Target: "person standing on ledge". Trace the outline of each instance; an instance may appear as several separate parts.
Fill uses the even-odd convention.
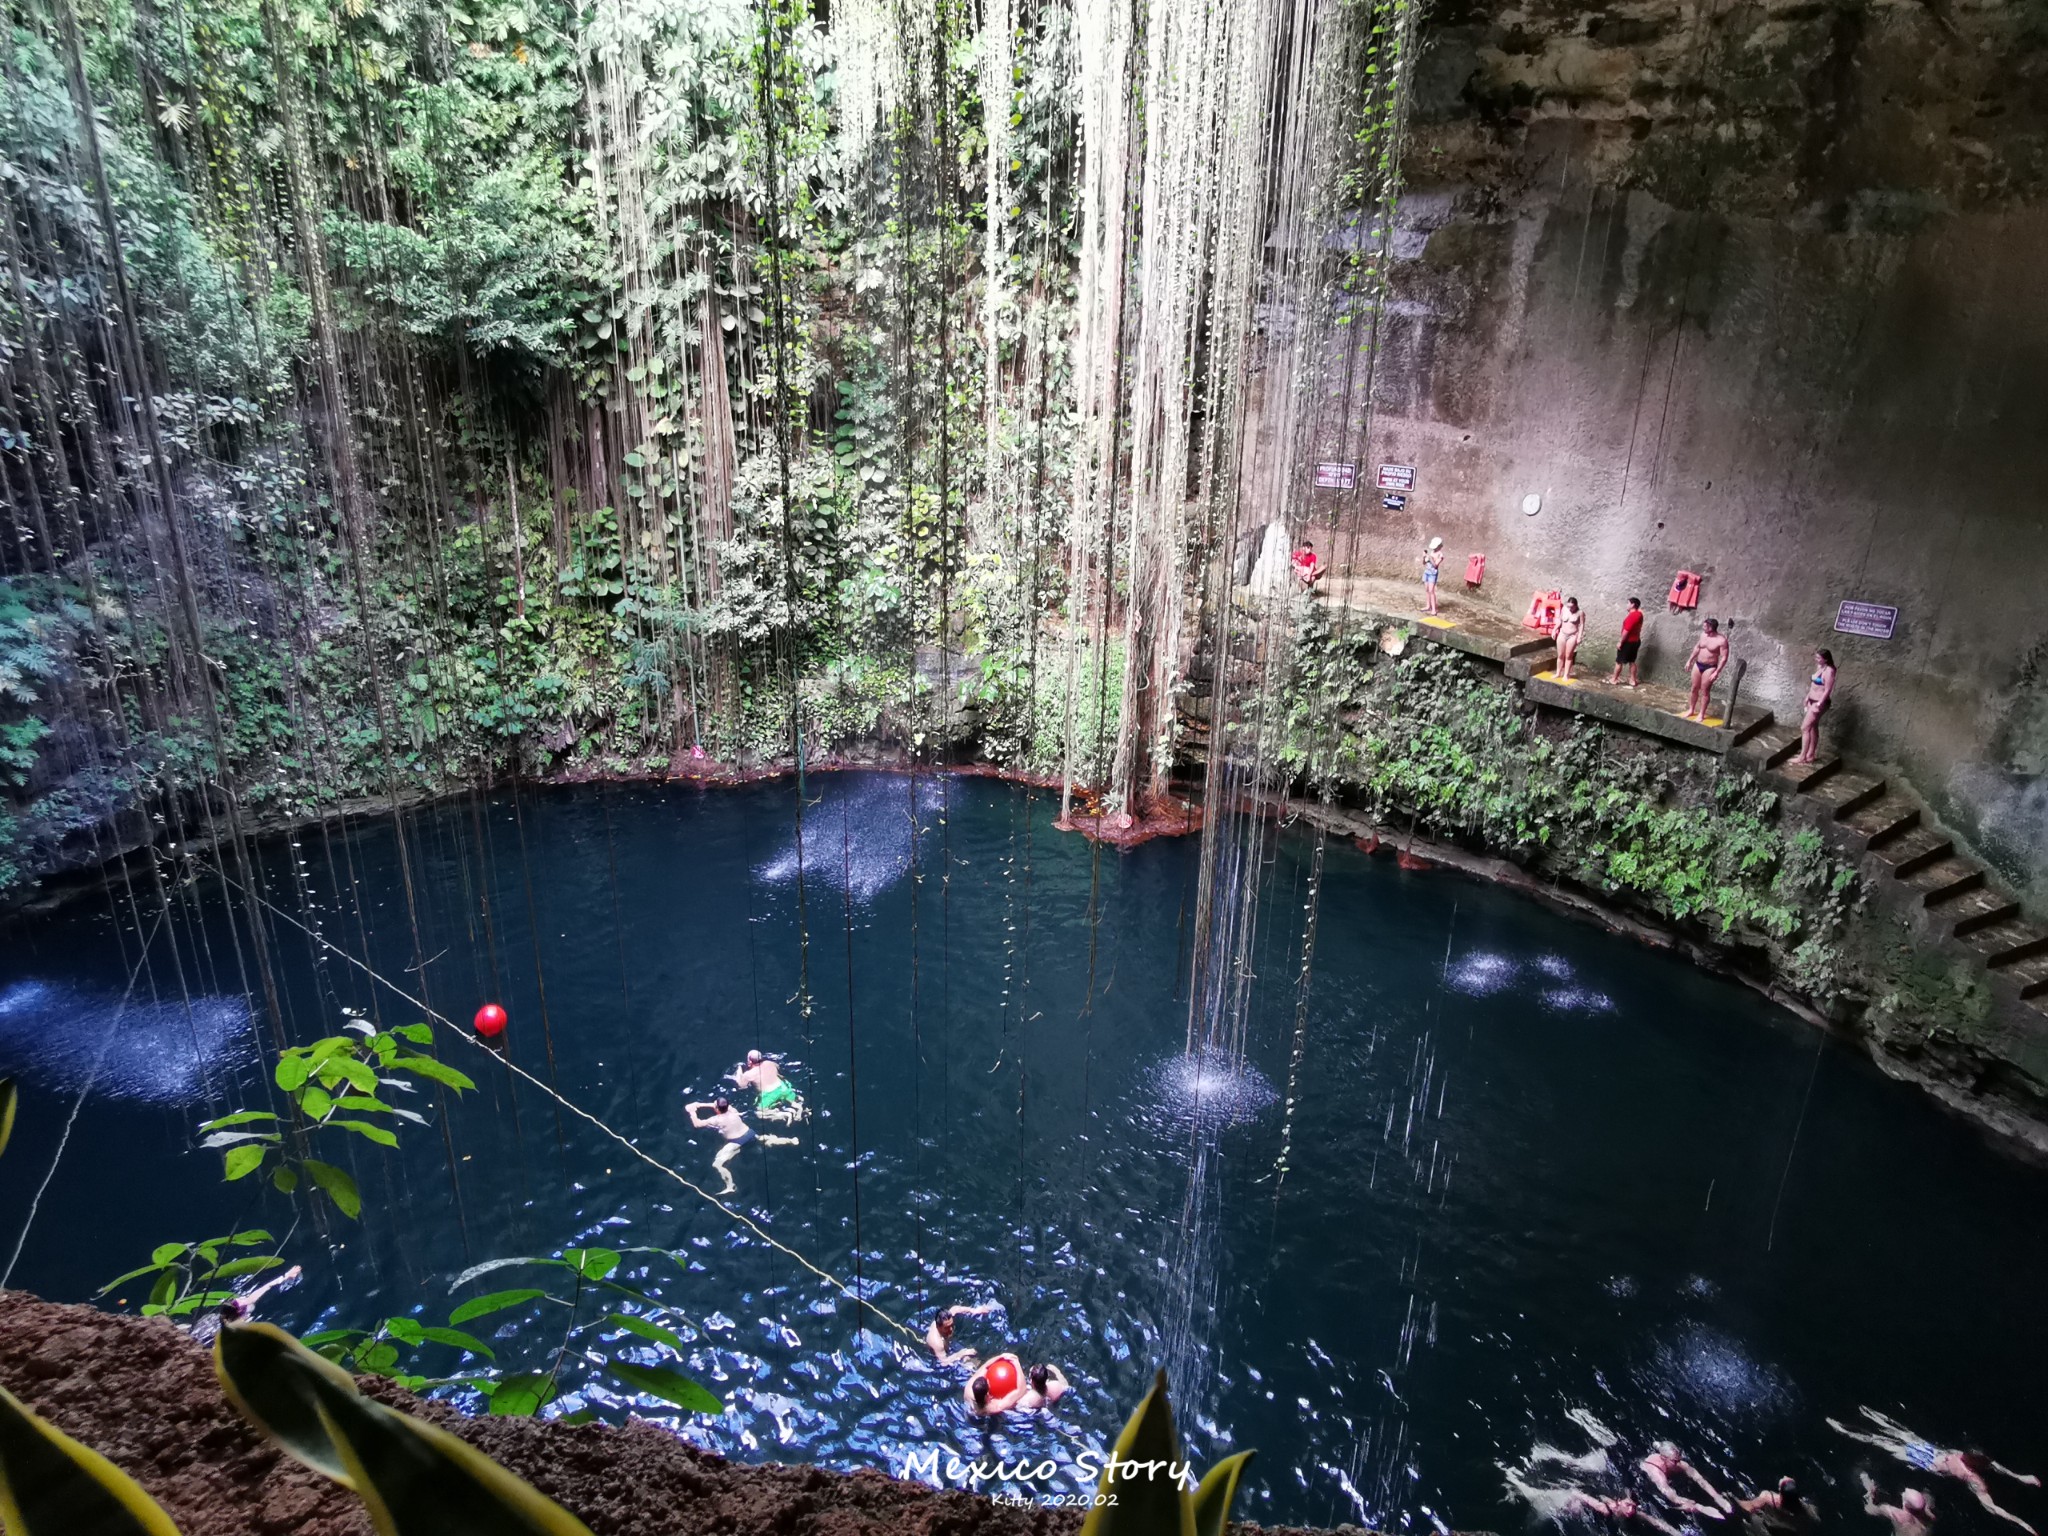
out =
[[[1801,731],[1801,751],[1794,761],[1809,764],[1816,761],[1820,720],[1829,707],[1836,686],[1837,670],[1830,651],[1824,648],[1814,652],[1816,669],[1803,704]]]
[[[1422,557],[1422,579],[1424,590],[1424,613],[1430,616],[1438,615],[1437,590],[1440,571],[1444,558],[1443,550],[1444,540],[1439,536],[1430,540]]]
[[[1718,620],[1710,617],[1704,620],[1702,633],[1688,659],[1687,665],[1690,685],[1687,710],[1683,718],[1705,723],[1712,687],[1729,659],[1729,640],[1719,632]]]
[[[1629,678],[1626,686],[1637,689],[1640,685],[1639,660],[1644,622],[1640,599],[1632,596],[1622,622],[1620,643],[1617,647],[1614,670],[1609,680],[1611,686],[1621,684],[1623,667],[1628,668]]]
[[[1577,652],[1586,626],[1586,616],[1575,596],[1568,596],[1559,615],[1555,638],[1557,661],[1554,673],[1556,682],[1570,685]]]

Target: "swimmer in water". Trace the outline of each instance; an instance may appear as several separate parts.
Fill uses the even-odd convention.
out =
[[[1752,1529],[1766,1534],[1809,1530],[1818,1526],[1820,1518],[1818,1508],[1799,1494],[1795,1479],[1788,1476],[1780,1479],[1774,1489],[1767,1489],[1750,1498],[1737,1498],[1734,1505],[1750,1517],[1746,1524]]]
[[[1020,1411],[1045,1411],[1071,1390],[1069,1384],[1057,1367],[1047,1364],[1038,1364],[1030,1368],[1025,1384],[1014,1405]]]
[[[203,1344],[210,1344],[222,1324],[247,1322],[253,1315],[258,1302],[272,1290],[291,1286],[303,1277],[301,1267],[294,1265],[281,1273],[247,1291],[222,1301],[212,1314],[197,1317],[191,1327],[192,1336]]]
[[[1658,1491],[1677,1508],[1704,1518],[1721,1519],[1732,1509],[1731,1503],[1695,1468],[1680,1455],[1676,1444],[1660,1440],[1639,1465]],[[1681,1475],[1687,1477],[1713,1500],[1712,1506],[1702,1504],[1678,1492],[1671,1479]]]
[[[1611,1470],[1607,1450],[1616,1443],[1617,1436],[1585,1408],[1575,1408],[1568,1411],[1567,1417],[1582,1428],[1595,1447],[1588,1452],[1576,1455],[1545,1443],[1534,1444],[1523,1465],[1532,1470],[1546,1464],[1561,1465],[1591,1476],[1603,1476]]]
[[[720,1194],[735,1194],[737,1187],[729,1167],[746,1145],[757,1140],[764,1145],[798,1145],[797,1138],[756,1133],[727,1099],[721,1096],[712,1101],[688,1103],[684,1107],[696,1129],[715,1129],[727,1142],[713,1159],[713,1169],[720,1174],[724,1182]]]
[[[1627,1494],[1605,1497],[1574,1486],[1550,1487],[1530,1484],[1513,1470],[1503,1467],[1510,1491],[1530,1505],[1539,1517],[1561,1525],[1578,1514],[1590,1515],[1617,1523],[1638,1521],[1665,1536],[1682,1536],[1678,1529],[1643,1507]]]
[[[755,1088],[758,1095],[754,1109],[758,1118],[788,1123],[801,1119],[803,1111],[802,1102],[793,1085],[782,1076],[779,1063],[757,1049],[748,1051],[744,1065],[727,1077],[738,1086]]]
[[[1932,1498],[1920,1490],[1909,1488],[1903,1491],[1900,1506],[1888,1505],[1880,1499],[1873,1479],[1867,1474],[1858,1474],[1865,1493],[1864,1512],[1888,1519],[1895,1536],[1928,1536],[1935,1518]]]
[[[926,1341],[938,1362],[943,1365],[972,1363],[978,1357],[972,1348],[951,1349],[955,1321],[958,1317],[985,1315],[995,1310],[996,1303],[988,1303],[975,1306],[954,1306],[942,1309],[928,1329]]]
[[[963,1395],[968,1410],[977,1416],[990,1417],[1008,1412],[1019,1407],[1028,1387],[1022,1364],[1016,1355],[1006,1352],[995,1357],[978,1368],[964,1386]],[[1017,1384],[1006,1393],[998,1395],[989,1377],[1007,1362],[1009,1378]]]
[[[1843,1435],[1878,1448],[1919,1471],[1955,1478],[1966,1485],[1986,1510],[2033,1534],[2036,1529],[2023,1519],[1994,1503],[1985,1476],[1993,1471],[2037,1489],[2043,1484],[2037,1475],[2015,1472],[1981,1453],[1939,1448],[1884,1414],[1865,1406],[1859,1412],[1878,1428],[1876,1433],[1855,1430],[1830,1417],[1826,1422]]]

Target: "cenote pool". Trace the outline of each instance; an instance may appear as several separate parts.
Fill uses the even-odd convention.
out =
[[[1799,1475],[1835,1523],[1858,1523],[1856,1470],[1899,1479],[1825,1424],[1873,1405],[1944,1445],[1978,1446],[2021,1468],[2048,1459],[2047,1178],[1741,989],[1477,883],[1328,846],[1312,979],[1297,1015],[1300,935],[1313,844],[1300,832],[1273,839],[1261,872],[1260,947],[1244,1080],[1203,1079],[1183,1058],[1194,839],[1108,852],[1052,830],[1055,798],[981,779],[813,778],[799,907],[792,787],[566,789],[447,804],[410,819],[422,975],[390,825],[373,821],[266,845],[269,890],[348,953],[460,1019],[493,997],[509,1008],[511,1057],[649,1154],[712,1189],[715,1140],[682,1114],[753,1046],[785,1054],[813,1112],[796,1147],[745,1148],[736,1200],[771,1234],[920,1332],[940,1304],[996,1302],[960,1342],[1061,1363],[1077,1389],[1053,1416],[979,1428],[960,1407],[961,1381],[788,1257],[463,1043],[439,1048],[481,1084],[448,1112],[460,1208],[439,1129],[412,1127],[394,1153],[362,1148],[363,1221],[290,1236],[307,1281],[265,1303],[265,1316],[300,1330],[411,1312],[438,1323],[461,1296],[524,1282],[511,1270],[450,1290],[470,1265],[590,1243],[627,1251],[623,1273],[671,1308],[690,1371],[729,1403],[723,1418],[690,1418],[607,1386],[572,1360],[559,1410],[638,1411],[731,1456],[901,1469],[905,1453],[932,1446],[1071,1459],[1108,1441],[1172,1341],[1184,1430],[1199,1458],[1257,1446],[1245,1514],[1269,1522],[1518,1527],[1499,1469],[1541,1443],[1584,1452],[1588,1415],[1617,1434],[1616,1461],[1670,1437],[1727,1486]],[[86,901],[6,930],[0,969],[0,1068],[25,1080],[24,1117],[0,1184],[1,1263],[76,1103],[76,1120],[11,1283],[81,1301],[160,1242],[294,1220],[284,1199],[221,1183],[218,1153],[189,1150],[206,1115],[266,1102],[235,941],[216,892],[197,891],[158,930],[153,895]],[[333,1033],[350,1007],[398,1024],[418,1016],[356,969],[279,922],[274,963],[292,1038]],[[546,1362],[561,1321],[538,1303],[482,1322],[507,1371]],[[2006,1502],[2039,1525],[2048,1497],[2005,1483]],[[1944,1524],[2003,1529],[1946,1492]],[[656,1347],[620,1333],[612,1346],[653,1363]]]

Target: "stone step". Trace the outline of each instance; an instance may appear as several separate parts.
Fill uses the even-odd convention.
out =
[[[2048,997],[2048,955],[2041,955],[2014,964],[2001,972],[2018,985],[2020,995],[2025,1001]]]
[[[1773,726],[1765,729],[1751,740],[1751,750],[1757,755],[1762,769],[1767,770],[1778,768],[1796,754],[1800,745],[1799,733],[1783,726]]]
[[[1877,850],[1877,858],[1891,866],[1895,878],[1910,881],[1925,871],[1952,858],[1954,854],[1953,841],[1934,829],[1922,826]]]
[[[2017,932],[2007,935],[2003,945],[1987,951],[1987,965],[1993,969],[2009,969],[2037,959],[2048,959],[2048,932],[2030,924],[2015,924]]]
[[[2020,909],[2017,902],[1982,884],[1982,874],[1980,870],[1978,887],[1955,897],[1943,904],[1954,935],[1958,938],[2005,923],[2019,915]]]
[[[1923,905],[1933,908],[1978,890],[1984,884],[1985,876],[1981,868],[1967,860],[1950,853],[1935,862],[1930,862],[1912,872],[1899,876],[1923,891]]]
[[[1777,770],[1789,781],[1795,792],[1810,792],[1843,768],[1843,761],[1839,756],[1821,757],[1811,764],[1788,761]]]
[[[1966,945],[1980,956],[1988,968],[1995,968],[1994,958],[2015,948],[2022,948],[2037,931],[2018,914],[2016,909],[2011,915],[1991,922],[1958,928],[1958,936],[1963,938]]]
[[[1901,795],[1893,792],[1858,810],[1844,820],[1849,828],[1863,838],[1865,851],[1874,851],[1894,843],[1921,825],[1922,811]]]
[[[1842,821],[1883,798],[1888,788],[1885,779],[1845,767],[1810,789],[1816,799],[1831,807],[1834,819]]]
[[[1741,747],[1764,738],[1772,727],[1774,716],[1768,711],[1763,711],[1736,730],[1730,741],[1730,749]]]

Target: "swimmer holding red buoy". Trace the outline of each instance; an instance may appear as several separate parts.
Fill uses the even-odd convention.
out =
[[[746,1145],[757,1140],[764,1145],[798,1145],[798,1138],[756,1133],[726,1098],[720,1097],[713,1101],[688,1103],[684,1107],[696,1129],[715,1129],[727,1142],[713,1159],[713,1169],[720,1174],[724,1182],[720,1193],[727,1196],[735,1193],[737,1188],[729,1166]]]
[[[757,1118],[788,1124],[795,1123],[804,1117],[805,1107],[794,1087],[781,1073],[780,1064],[757,1049],[749,1051],[742,1067],[726,1076],[741,1088],[753,1087],[758,1095],[754,1108]]]
[[[978,1368],[967,1383],[963,1393],[969,1411],[978,1416],[995,1416],[1017,1408],[1026,1389],[1022,1363],[1015,1354],[1006,1352],[995,1357]]]

